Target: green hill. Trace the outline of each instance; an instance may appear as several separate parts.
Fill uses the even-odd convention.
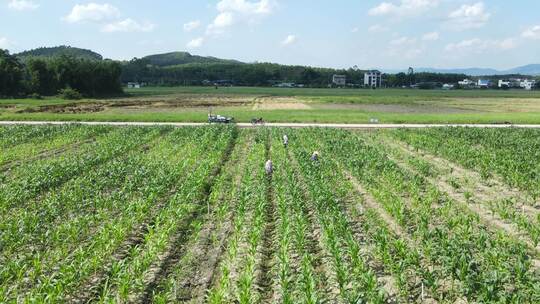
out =
[[[192,55],[187,52],[170,52],[172,53],[159,54],[147,56],[142,59],[152,65],[161,67],[168,66],[174,66],[187,64],[200,63],[206,63],[204,64],[213,63],[241,63],[238,61],[221,59],[213,57],[207,57]]]
[[[90,50],[67,46],[60,46],[56,47],[44,47],[22,52],[14,55],[24,61],[30,58],[53,58],[58,57],[64,55],[82,59],[99,61],[103,60],[103,56],[97,53]]]

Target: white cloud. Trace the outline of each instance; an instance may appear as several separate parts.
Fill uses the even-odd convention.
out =
[[[285,46],[293,44],[297,41],[297,37],[294,35],[289,35],[280,43]]]
[[[183,27],[185,32],[190,32],[200,27],[201,26],[201,22],[199,20],[195,20],[184,24]]]
[[[107,3],[103,4],[90,3],[85,5],[78,4],[73,7],[69,15],[64,18],[67,22],[74,23],[82,22],[87,21],[97,22],[108,21],[114,20],[120,17],[120,11],[115,7]]]
[[[352,33],[356,33],[359,32],[359,28],[358,27],[354,27],[351,31]]]
[[[203,37],[199,37],[199,38],[194,39],[190,41],[187,45],[187,47],[191,49],[200,48],[203,44],[205,40]]]
[[[416,43],[417,39],[415,38],[404,37],[400,37],[391,41],[390,42],[391,45],[396,46],[400,46],[408,44],[412,44]]]
[[[427,33],[422,36],[422,40],[425,41],[435,41],[439,40],[440,36],[441,35],[437,32],[429,32],[431,33]]]
[[[537,26],[534,26],[525,30],[522,34],[522,36],[523,38],[536,39],[536,40],[540,39],[540,25],[535,25]]]
[[[417,15],[437,6],[440,0],[400,0],[398,4],[387,2],[381,2],[378,6],[374,7],[369,10],[368,14],[372,16],[384,16],[388,15],[401,16],[408,16]]]
[[[102,32],[110,33],[117,32],[152,32],[156,26],[150,22],[140,23],[130,18],[126,19],[115,22],[107,24],[102,28]]]
[[[517,43],[515,39],[511,38],[500,40],[484,40],[477,38],[473,38],[475,39],[464,40],[460,42],[448,44],[444,49],[448,52],[473,53],[477,53],[479,54],[489,52],[504,51],[516,48],[517,47]]]
[[[248,15],[267,14],[272,13],[276,5],[274,1],[270,0],[263,0],[252,2],[244,0],[221,0],[217,5],[218,11],[223,12],[235,12],[244,14]]]
[[[34,10],[38,8],[39,8],[39,4],[36,3],[32,1],[26,0],[12,0],[8,3],[8,7],[13,10],[23,11],[26,10]]]
[[[471,5],[464,4],[458,9],[450,13],[448,17],[449,19],[449,25],[452,29],[459,30],[463,30],[479,28],[483,27],[489,20],[491,16],[491,14],[485,10],[485,6],[483,2],[479,2]]]
[[[218,14],[213,21],[207,28],[207,35],[218,35],[224,33],[226,29],[235,24],[244,22],[253,23],[259,18],[272,13],[277,4],[276,4],[275,0],[245,1],[247,0],[222,0],[217,3],[216,7]]]
[[[225,12],[221,13],[217,16],[216,17],[213,23],[214,26],[220,28],[231,26],[234,22],[234,18],[232,13],[228,12]]]
[[[378,24],[371,26],[368,29],[369,32],[373,33],[377,33],[384,32],[388,30],[387,28]]]
[[[218,14],[214,20],[207,28],[207,34],[222,34],[225,30],[227,28],[234,24],[235,20],[233,14],[229,12],[223,12],[219,14]]]
[[[8,49],[11,45],[10,41],[6,38],[4,37],[0,37],[0,49]]]

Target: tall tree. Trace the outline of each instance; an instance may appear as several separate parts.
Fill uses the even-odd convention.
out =
[[[49,65],[47,61],[40,59],[32,59],[27,62],[27,68],[30,79],[29,80],[29,87],[31,91],[43,95],[52,95],[56,94],[58,89],[57,84],[56,74],[53,68]]]
[[[9,51],[0,49],[0,96],[15,96],[23,93],[24,89],[22,81],[23,79],[24,68],[22,64],[18,61],[16,57],[9,54]]]

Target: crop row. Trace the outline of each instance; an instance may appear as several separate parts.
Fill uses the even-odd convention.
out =
[[[154,146],[148,147],[144,153],[136,151],[100,167],[95,171],[75,179],[64,186],[59,192],[43,198],[50,208],[48,218],[52,221],[36,221],[34,226],[26,225],[32,233],[22,235],[30,249],[25,258],[8,259],[10,267],[4,269],[3,275],[6,279],[6,291],[14,291],[20,297],[27,293],[26,298],[39,298],[46,295],[48,299],[66,295],[67,291],[83,284],[88,276],[105,266],[122,244],[131,241],[125,239],[152,211],[165,194],[165,200],[172,185],[193,168],[196,158],[185,156],[197,151],[196,147],[200,140],[213,141],[221,132],[217,130],[205,131],[187,129],[177,131],[164,137]],[[20,254],[23,247],[14,246],[14,253]],[[61,224],[55,221],[66,217],[70,220]],[[19,289],[12,290],[15,285]],[[22,284],[12,284],[18,281]]]
[[[9,147],[2,148],[2,154],[0,154],[0,169],[5,168],[11,168],[15,162],[28,162],[31,158],[45,157],[51,154],[58,154],[66,150],[73,148],[77,148],[77,146],[82,144],[101,134],[111,131],[111,127],[94,127],[90,128],[81,126],[75,126],[67,125],[58,127],[59,131],[57,130],[45,138],[39,138],[39,140],[32,140],[28,142]]]
[[[91,168],[123,154],[140,145],[149,134],[156,136],[158,132],[154,129],[151,133],[148,129],[138,128],[133,129],[123,128],[97,137],[96,142],[84,144],[75,150],[64,153],[57,157],[41,159],[22,164],[11,170],[0,174],[0,208],[7,211],[13,208],[22,208],[25,204],[45,191],[56,187]]]
[[[540,131],[530,129],[506,129],[444,128],[417,131],[409,130],[400,130],[392,133],[395,137],[408,143],[419,149],[424,149],[430,152],[456,162],[470,169],[478,170],[485,180],[495,175],[499,175],[510,185],[526,190],[535,199],[540,196],[540,164],[538,160],[540,156]]]
[[[532,256],[527,247],[514,239],[487,226],[480,220],[479,216],[451,199],[423,177],[406,170],[389,158],[384,145],[369,145],[362,138],[347,132],[334,131],[325,133],[322,141],[329,152],[349,169],[387,211],[419,245],[414,247],[425,262],[420,263],[415,271],[424,280],[423,284],[430,288],[433,294],[446,300],[464,297],[478,301],[530,301],[537,299],[539,282],[531,263]]]
[[[437,302],[540,303],[540,258],[535,247],[540,234],[532,204],[519,209],[507,196],[521,193],[512,184],[532,193],[531,185],[503,176],[500,168],[520,168],[531,156],[518,156],[512,166],[494,142],[497,133],[480,134],[473,161],[461,162],[456,152],[446,152],[441,133],[447,142],[462,143],[471,135],[452,130],[361,132],[326,129],[241,129],[220,126],[193,128],[100,128],[73,126],[60,133],[49,126],[40,131],[29,128],[0,129],[0,133],[14,138],[1,142],[17,161],[27,153],[34,156],[0,173],[0,239],[0,302],[4,302],[201,303],[433,303]],[[506,149],[525,154],[520,136],[532,137],[532,133],[510,130]],[[418,148],[424,140],[431,155],[402,144],[403,140]],[[267,159],[273,160],[274,172],[268,175],[263,167]],[[83,138],[94,139],[74,148],[70,146]],[[315,150],[321,152],[319,161],[309,159]],[[499,174],[508,185],[492,183]],[[289,146],[282,145],[282,134],[288,134]],[[486,158],[499,165],[492,167]]]

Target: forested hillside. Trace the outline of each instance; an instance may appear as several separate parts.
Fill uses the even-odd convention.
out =
[[[103,56],[95,52],[90,50],[67,46],[60,46],[56,47],[44,47],[26,51],[19,53],[14,55],[19,58],[23,61],[33,58],[54,58],[64,56],[68,56],[80,59],[93,60],[103,60]]]
[[[77,98],[81,96],[94,97],[118,94],[122,92],[120,77],[122,72],[121,66],[118,62],[107,60],[89,60],[66,55],[51,57],[30,57],[23,61],[15,55],[10,55],[8,51],[0,50],[0,97],[23,97],[29,95],[49,96],[64,92],[70,92],[68,98]]]
[[[333,74],[343,74],[347,76],[347,81],[351,83],[359,83],[363,81],[363,71],[350,69],[342,70],[301,66],[290,66],[268,63],[214,62],[180,64],[169,66],[162,66],[154,65],[148,57],[141,59],[135,59],[123,65],[122,82],[137,81],[158,85],[201,85],[205,81],[213,81],[224,80],[236,85],[257,86],[267,86],[282,82],[290,82],[315,87],[326,86],[331,83]]]
[[[170,66],[187,64],[198,63],[202,64],[219,63],[240,63],[239,61],[222,59],[217,58],[213,57],[205,57],[201,56],[193,55],[187,52],[172,52],[168,53],[146,56],[141,59],[151,65],[160,66]]]

